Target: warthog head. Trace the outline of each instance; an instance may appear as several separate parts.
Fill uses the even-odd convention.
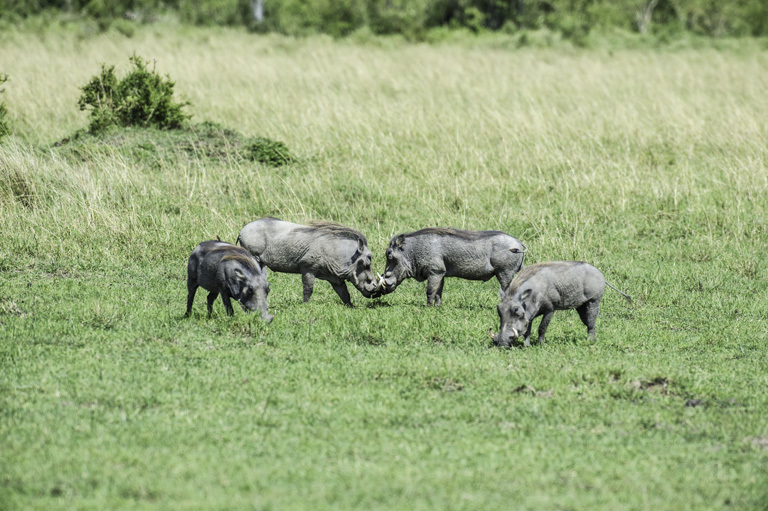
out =
[[[532,292],[529,288],[519,296],[503,297],[501,302],[497,307],[497,311],[500,318],[500,331],[495,335],[489,332],[495,344],[502,347],[509,347],[520,337],[525,335],[532,319],[530,311],[532,309],[530,301],[530,296]]]
[[[374,298],[380,296],[379,290],[380,286],[380,276],[376,276],[372,269],[372,253],[363,239],[358,239],[358,249],[353,258],[350,282],[367,298]]]
[[[393,292],[400,283],[411,275],[411,265],[408,257],[403,250],[405,237],[401,235],[392,240],[386,251],[386,263],[384,276],[380,278],[380,294],[387,294]]]
[[[262,318],[268,322],[271,322],[274,316],[268,313],[268,303],[267,299],[270,289],[263,269],[258,270],[258,272],[250,276],[246,274],[237,267],[234,271],[235,279],[230,279],[228,283],[229,291],[232,298],[238,301],[245,312],[260,310]]]

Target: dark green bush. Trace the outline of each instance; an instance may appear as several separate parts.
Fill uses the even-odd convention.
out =
[[[6,121],[7,109],[4,102],[0,102],[0,139],[9,134],[10,130]],[[8,76],[4,74],[0,74],[0,86],[4,83],[8,81]],[[4,92],[4,88],[0,88],[0,93]]]
[[[187,102],[177,103],[172,100],[174,84],[170,79],[164,79],[153,70],[149,70],[146,63],[139,57],[134,55],[130,59],[134,67],[121,81],[116,77],[113,66],[107,67],[102,65],[101,74],[92,78],[90,82],[81,88],[82,94],[77,103],[82,111],[90,108],[90,120],[89,130],[92,134],[101,132],[113,126],[126,127],[130,126],[153,127],[164,129],[180,129],[190,116],[181,111]]]
[[[257,137],[247,144],[245,148],[246,157],[251,160],[274,166],[280,166],[294,161],[294,157],[291,154],[288,148],[283,142],[277,141],[262,137]]]

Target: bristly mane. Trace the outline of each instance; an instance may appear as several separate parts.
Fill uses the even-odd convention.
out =
[[[324,221],[314,221],[308,223],[307,227],[301,230],[317,229],[331,234],[356,240],[361,239],[367,246],[367,240],[362,233],[354,229],[337,223]]]
[[[218,250],[229,252],[221,258],[221,262],[230,261],[236,261],[240,262],[248,268],[254,271],[258,271],[258,267],[252,255],[244,248],[233,245],[227,244],[227,246],[216,247],[211,251],[220,251]]]
[[[495,236],[501,234],[507,234],[500,231],[480,231],[462,230],[451,228],[432,227],[430,228],[426,228],[404,235],[407,237],[425,235],[454,236],[469,240],[475,240]]]

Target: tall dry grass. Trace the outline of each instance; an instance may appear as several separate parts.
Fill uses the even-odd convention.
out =
[[[453,45],[407,45],[395,41],[358,45],[321,38],[295,39],[222,30],[169,31],[158,25],[140,31],[132,39],[110,33],[83,40],[63,33],[42,36],[8,35],[0,49],[1,70],[11,76],[6,97],[17,142],[4,145],[0,154],[8,175],[2,196],[10,198],[14,178],[28,184],[38,195],[54,197],[44,211],[72,201],[87,220],[100,209],[125,221],[151,209],[160,196],[175,202],[196,201],[219,211],[231,234],[247,215],[274,214],[298,220],[329,217],[367,229],[381,242],[396,231],[432,224],[516,230],[545,244],[550,255],[576,255],[602,225],[625,226],[629,232],[651,228],[659,209],[683,214],[693,230],[704,229],[715,247],[718,222],[726,222],[736,238],[764,232],[751,221],[766,211],[763,198],[768,184],[765,168],[768,108],[768,58],[765,53],[709,50],[648,51],[511,50]],[[305,162],[283,171],[190,164],[164,166],[162,173],[136,173],[131,162],[99,150],[82,165],[28,147],[48,145],[87,125],[86,113],[76,110],[79,88],[106,63],[125,73],[133,53],[156,62],[157,70],[175,80],[177,98],[190,101],[193,121],[212,120],[250,134],[284,140]],[[12,215],[23,203],[5,200],[4,215]],[[196,225],[204,222],[193,215],[185,219]]]

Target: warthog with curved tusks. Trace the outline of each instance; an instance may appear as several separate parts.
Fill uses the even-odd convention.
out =
[[[380,281],[380,294],[392,293],[400,283],[407,278],[413,278],[420,282],[427,280],[427,305],[441,306],[444,277],[457,277],[472,280],[486,281],[496,276],[503,290],[522,267],[526,248],[519,240],[501,231],[476,231],[447,228],[427,228],[417,231],[398,235],[392,238],[386,252],[386,266],[384,276]]]
[[[308,301],[312,295],[315,278],[328,281],[345,305],[351,306],[351,299],[345,282],[349,281],[367,298],[378,296],[379,283],[371,268],[372,255],[364,235],[358,231],[339,224],[327,222],[315,222],[305,226],[267,217],[247,224],[240,232],[238,240],[241,245],[259,259],[260,263],[273,271],[302,274],[303,300]]]
[[[206,241],[199,244],[190,255],[188,262],[188,293],[186,317],[190,315],[195,295],[198,287],[208,290],[207,305],[209,317],[212,313],[212,305],[220,293],[227,314],[232,316],[234,312],[229,298],[237,300],[246,312],[260,309],[262,318],[271,323],[273,316],[268,313],[267,295],[270,291],[265,272],[258,262],[246,249],[220,241]]]
[[[572,261],[538,263],[524,268],[504,291],[504,295],[497,309],[500,319],[500,331],[495,337],[489,328],[489,334],[498,346],[509,347],[515,340],[524,334],[524,346],[529,347],[532,322],[537,316],[543,316],[538,329],[539,343],[544,343],[546,330],[556,310],[576,309],[582,321],[588,328],[588,337],[592,342],[596,342],[595,323],[606,284],[621,294],[631,303],[631,298],[607,282],[600,271],[589,263]]]

